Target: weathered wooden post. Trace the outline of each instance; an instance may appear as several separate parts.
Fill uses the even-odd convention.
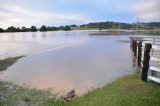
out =
[[[149,65],[150,57],[150,53],[152,46],[150,43],[146,43],[145,46],[144,56],[143,63],[142,71],[141,78],[143,81],[147,81],[148,73]]]
[[[134,40],[133,43],[133,48],[134,56],[137,56],[137,41]]]
[[[134,53],[135,49],[135,40],[132,39],[132,50]]]
[[[131,40],[131,46],[133,53],[134,51],[134,43],[132,38]]]
[[[142,51],[142,42],[140,40],[138,43],[138,54],[137,65],[140,66],[141,65],[141,61]]]

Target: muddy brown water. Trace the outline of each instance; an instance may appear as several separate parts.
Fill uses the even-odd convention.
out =
[[[24,84],[28,86],[42,89],[46,89],[51,88],[53,92],[59,93],[63,93],[68,91],[71,89],[75,89],[78,94],[83,94],[88,91],[94,88],[101,87],[115,79],[121,77],[119,76],[130,74],[134,72],[131,53],[130,48],[130,42],[119,42],[120,40],[125,41],[129,40],[128,36],[123,35],[119,36],[110,35],[104,36],[90,36],[91,31],[73,31],[67,32],[59,31],[57,32],[38,32],[30,33],[32,32],[18,33],[4,33],[0,34],[0,58],[12,57],[13,56],[26,55],[26,56],[10,67],[5,71],[0,72],[0,79],[13,82],[17,84]]]

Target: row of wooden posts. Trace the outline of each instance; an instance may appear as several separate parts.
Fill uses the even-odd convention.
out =
[[[147,81],[149,67],[150,65],[149,66],[150,58],[150,53],[152,46],[150,43],[145,43],[144,54],[142,52],[142,41],[138,40],[140,41],[134,40],[132,40],[131,44],[132,50],[134,54],[135,57],[137,57],[137,66],[140,66],[142,69],[141,75],[141,79],[144,81]],[[143,58],[142,60],[142,56],[143,54]]]

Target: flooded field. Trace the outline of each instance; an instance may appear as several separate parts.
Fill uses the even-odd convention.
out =
[[[2,59],[8,57],[24,55],[26,56],[18,61],[17,63],[10,67],[5,71],[0,72],[0,79],[10,81],[19,84],[24,84],[33,87],[42,89],[46,89],[51,88],[53,92],[60,93],[66,92],[71,89],[75,89],[78,94],[82,94],[94,88],[100,87],[113,80],[123,75],[129,74],[134,72],[132,61],[133,61],[131,54],[130,45],[128,36],[100,35],[93,35],[95,36],[90,35],[91,31],[71,31],[67,32],[60,31],[56,32],[37,32],[33,33],[29,32],[23,33],[4,33],[0,34],[0,58]]]

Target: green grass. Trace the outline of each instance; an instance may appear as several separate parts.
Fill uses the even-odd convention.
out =
[[[160,85],[154,83],[141,81],[137,73],[133,75],[128,75],[120,78],[101,88],[96,89],[68,103],[64,103],[62,98],[57,96],[53,94],[49,91],[34,89],[27,87],[18,86],[12,83],[1,81],[0,82],[0,106],[160,106]]]
[[[57,101],[61,99],[58,99],[57,95],[52,94],[49,90],[45,90],[31,89],[33,88],[19,86],[12,83],[7,82],[3,81],[0,81],[0,106],[55,106],[55,103],[58,104]]]
[[[4,71],[5,70],[10,66],[15,63],[18,59],[22,58],[24,56],[19,56],[17,57],[12,57],[4,59],[5,60],[0,60],[0,71]]]
[[[109,84],[108,84],[102,88],[99,88],[92,91],[82,96],[78,99],[69,103],[61,105],[61,106],[65,105],[63,106],[160,106],[160,85],[152,83],[146,82],[141,81],[139,76],[137,75],[139,74],[133,74],[135,75],[130,75],[122,77],[121,78],[114,81]]]

